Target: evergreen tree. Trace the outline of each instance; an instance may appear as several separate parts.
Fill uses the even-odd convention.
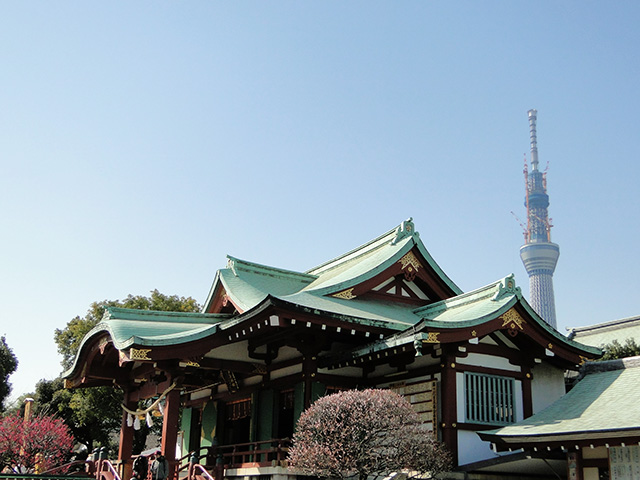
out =
[[[5,408],[4,403],[11,392],[11,384],[9,381],[9,376],[16,371],[18,365],[18,361],[11,348],[7,345],[5,337],[3,335],[0,339],[0,412],[4,412]]]

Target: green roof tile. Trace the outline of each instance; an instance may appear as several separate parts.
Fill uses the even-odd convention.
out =
[[[615,340],[622,344],[628,339],[633,339],[640,345],[640,316],[635,316],[584,327],[568,328],[569,333],[569,337],[584,344],[596,347],[600,347],[611,343]]]
[[[640,429],[640,408],[638,408],[638,398],[640,394],[640,356],[626,361],[612,361],[624,366],[623,368],[587,374],[570,392],[542,411],[516,424],[483,433],[512,441],[521,438],[530,441],[536,437],[562,436],[602,432],[613,430]],[[595,362],[591,368],[606,367],[607,362]]]

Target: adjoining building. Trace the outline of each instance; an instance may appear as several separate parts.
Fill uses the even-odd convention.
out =
[[[516,424],[485,432],[479,432],[480,438],[492,442],[496,450],[524,450],[520,455],[524,457],[537,457],[552,461],[560,458],[560,474],[566,472],[566,477],[572,480],[640,480],[640,408],[638,402],[640,395],[640,357],[630,357],[625,359],[586,363],[582,369],[579,381],[571,391],[548,408]]]
[[[120,468],[125,472],[132,453],[133,427],[152,413],[163,414],[162,452],[175,465],[181,455],[201,451],[200,463],[228,478],[262,479],[296,477],[285,467],[286,447],[300,413],[321,395],[352,388],[390,388],[407,398],[438,437],[451,449],[457,467],[498,458],[488,442],[479,438],[476,432],[519,422],[544,409],[564,394],[564,373],[601,354],[601,350],[568,339],[543,320],[526,301],[511,275],[464,294],[432,258],[409,219],[390,231],[349,252],[305,272],[295,272],[228,257],[228,267],[217,272],[202,313],[168,313],[109,308],[103,320],[84,338],[72,368],[63,374],[70,389],[110,384],[126,392],[119,451]],[[148,401],[145,408],[138,407],[139,399]]]
[[[593,325],[580,327],[568,328],[569,338],[577,341],[583,344],[601,348],[606,345],[615,342],[619,342],[622,346],[628,340],[633,340],[640,345],[640,316],[634,316]]]

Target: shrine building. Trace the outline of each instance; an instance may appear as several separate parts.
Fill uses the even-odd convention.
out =
[[[103,320],[85,336],[72,367],[63,374],[68,389],[112,385],[125,391],[118,458],[123,476],[131,463],[134,424],[153,414],[163,415],[162,450],[177,470],[191,451],[196,453],[198,463],[220,477],[254,479],[297,477],[286,467],[286,449],[300,414],[321,396],[345,389],[390,388],[408,399],[423,420],[453,453],[456,468],[498,458],[489,441],[483,441],[476,432],[503,427],[521,421],[544,409],[565,394],[564,373],[602,354],[598,348],[580,344],[564,336],[534,313],[511,275],[464,294],[431,257],[410,219],[372,241],[305,272],[290,271],[229,257],[227,267],[217,271],[202,313],[177,313],[108,308]]]

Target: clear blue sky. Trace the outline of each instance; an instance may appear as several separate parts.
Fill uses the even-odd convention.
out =
[[[523,155],[529,151],[528,109],[538,108],[538,137],[541,167],[549,163],[548,184],[554,240],[562,251],[554,278],[559,330],[640,314],[638,163],[640,4],[635,1],[562,1],[518,2],[506,1],[324,1],[320,2],[10,1],[0,4],[0,202],[3,220],[0,241],[0,328],[21,363],[13,377],[14,396],[32,389],[39,378],[53,378],[61,371],[52,333],[77,315],[84,315],[91,302],[159,291],[204,300],[217,269],[225,266],[227,256],[303,271],[368,241],[412,215],[423,240],[438,263],[465,292],[513,273],[528,298],[528,279],[520,261],[521,229],[510,211],[524,219]]]

